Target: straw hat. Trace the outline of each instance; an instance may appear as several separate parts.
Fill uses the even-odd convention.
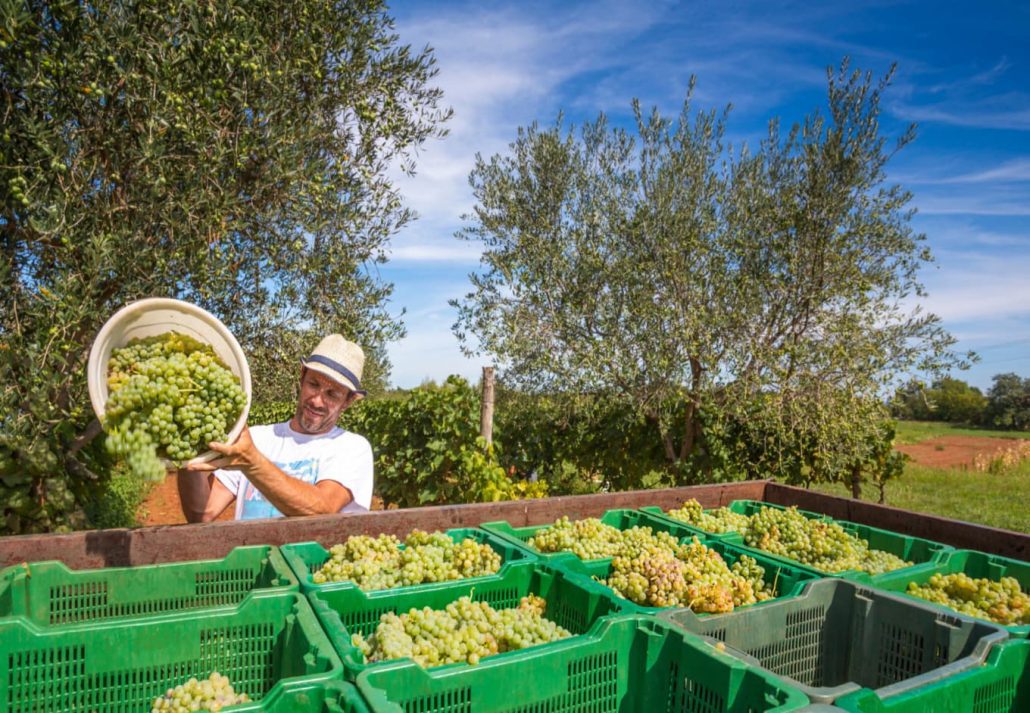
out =
[[[307,359],[301,359],[302,364],[309,369],[319,372],[362,397],[366,395],[366,391],[361,389],[360,381],[365,359],[363,351],[356,343],[346,340],[341,334],[331,334],[323,339]]]

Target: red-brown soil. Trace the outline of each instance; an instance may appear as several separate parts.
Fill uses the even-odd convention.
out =
[[[164,481],[155,486],[144,503],[143,507],[146,517],[142,519],[142,524],[146,526],[156,525],[181,524],[186,522],[181,506],[175,474],[167,476]],[[219,520],[233,520],[234,507],[228,507]]]
[[[917,465],[938,468],[960,468],[971,467],[976,456],[981,453],[994,454],[1018,446],[1020,440],[970,436],[944,436],[931,439],[915,444],[897,445],[896,449],[910,456]]]

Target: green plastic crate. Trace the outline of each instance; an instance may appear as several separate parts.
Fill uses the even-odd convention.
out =
[[[735,544],[718,540],[699,540],[707,547],[719,553],[726,563],[732,567],[743,555],[752,556],[765,571],[764,581],[773,586],[778,593],[775,598],[750,606],[761,606],[780,598],[796,596],[804,589],[806,583],[821,577],[815,571],[782,562],[751,550],[746,549]],[[573,556],[553,559],[552,564],[556,569],[568,571],[571,577],[588,577],[592,582],[594,577],[607,578],[611,571],[611,558],[584,562]],[[670,607],[652,607],[640,605],[622,598],[623,608],[628,611],[651,614],[670,609]],[[614,596],[620,596],[605,585],[598,583],[602,586],[608,588]],[[714,616],[711,614],[702,614],[702,616]]]
[[[640,510],[658,518],[680,525],[684,525],[695,530],[701,535],[708,538],[715,538],[742,543],[743,539],[741,532],[733,531],[719,533],[711,532],[669,516],[664,509],[654,506],[644,506]],[[725,507],[732,512],[749,517],[764,507],[782,510],[788,509],[787,507],[762,501],[746,500],[734,500]],[[827,521],[832,520],[828,516],[807,510],[798,509],[799,513],[811,519]],[[711,512],[712,509],[705,509],[705,512]]]
[[[708,644],[644,615],[608,618],[589,634],[538,647],[486,659],[477,666],[451,666],[425,670],[410,661],[395,662],[361,673],[357,685],[374,713],[490,713],[494,712],[571,713],[751,713],[759,711],[781,712],[798,710],[809,702],[799,690],[717,650]]]
[[[985,578],[997,581],[1002,577],[1014,577],[1024,592],[1030,592],[1030,563],[971,550],[958,550],[951,553],[946,561],[931,568],[912,573],[902,570],[881,575],[876,580],[876,587],[904,594],[910,582],[914,582],[920,585],[925,584],[933,574],[946,574],[964,573],[974,578]],[[1030,637],[1030,624],[1003,627],[1014,637],[1025,638]],[[928,601],[917,597],[911,597],[917,601],[932,604]]]
[[[283,557],[298,579],[302,593],[329,587],[349,586],[356,587],[353,583],[339,582],[330,582],[317,585],[312,579],[312,575],[321,568],[330,557],[329,550],[314,541],[284,545],[280,547]],[[479,543],[488,545],[502,557],[502,565],[498,573],[474,578],[467,578],[467,581],[483,581],[491,577],[502,576],[509,563],[532,560],[536,558],[522,548],[494,534],[480,528],[454,528],[445,533],[456,543],[469,538]],[[398,587],[389,591],[395,591],[406,588]]]
[[[991,646],[1008,639],[1008,634],[999,626],[967,617],[960,617],[894,594],[869,588],[844,579],[823,579],[809,583],[799,597],[775,601],[761,607],[747,607],[716,617],[700,618],[688,609],[666,610],[657,616],[687,630],[721,641],[744,658],[800,687],[815,703],[833,703],[838,698],[864,687],[872,689],[884,699],[982,664]]]
[[[824,576],[842,577],[858,581],[877,583],[883,578],[898,572],[910,574],[931,570],[938,564],[945,561],[955,549],[948,545],[917,537],[904,535],[866,525],[829,518],[820,518],[825,521],[836,523],[851,535],[867,541],[871,548],[891,553],[913,564],[890,573],[873,575],[857,570],[846,570],[835,572],[823,572],[792,558],[772,553],[749,544],[743,539],[738,543],[747,549],[762,553],[769,557],[810,569]]]
[[[440,609],[464,596],[487,602],[496,609],[517,606],[521,598],[531,593],[541,596],[548,602],[545,616],[576,635],[588,631],[601,617],[622,611],[624,601],[615,597],[608,588],[591,581],[572,580],[565,573],[542,564],[527,561],[512,564],[501,578],[477,583],[467,580],[431,584],[397,590],[363,592],[355,587],[309,591],[308,596],[315,613],[344,664],[345,676],[350,680],[366,668],[381,666],[387,662],[367,664],[361,651],[351,643],[351,634],[357,633],[367,636],[376,630],[382,614],[390,612],[405,613],[414,607]]]
[[[221,559],[93,570],[72,570],[61,562],[49,561],[11,566],[0,572],[0,616],[23,616],[40,625],[60,625],[153,615],[194,609],[238,604],[252,592],[261,591],[274,594],[298,591],[298,582],[278,550],[270,546],[238,547]]]
[[[929,540],[900,534],[866,525],[835,519],[820,513],[798,509],[798,513],[810,519],[839,524],[848,533],[867,541],[872,548],[888,552],[914,564],[901,570],[911,574],[931,570],[933,566],[945,560],[954,549],[947,545]],[[738,544],[756,552],[817,572],[822,576],[842,576],[856,580],[877,582],[887,574],[871,576],[856,570],[832,572],[822,572],[796,560],[768,552],[747,543],[743,534],[738,532],[708,533],[702,531],[708,537]],[[726,507],[733,512],[749,516],[764,508],[787,510],[786,506],[754,500],[735,500]],[[667,516],[660,508],[648,506],[640,509],[656,517],[663,518],[674,523],[681,522]]]
[[[45,711],[77,711],[93,713],[121,713],[147,710],[155,697],[192,677],[205,677],[215,670],[229,677],[237,691],[245,692],[257,702],[276,699],[275,688],[290,683],[318,683],[342,678],[342,665],[302,595],[295,593],[250,597],[233,609],[207,609],[140,619],[65,626],[58,628],[40,627],[18,616],[0,621],[0,709],[8,713],[41,713]]]
[[[639,510],[625,509],[607,510],[599,519],[602,523],[624,531],[635,527],[650,527],[654,531],[666,532],[678,538],[691,537],[704,537],[703,533],[697,529],[670,519],[659,518]],[[480,524],[481,528],[502,537],[543,561],[550,561],[556,558],[576,556],[569,552],[543,553],[528,544],[528,540],[538,533],[551,527],[554,523],[518,527],[514,527],[505,521],[495,521]]]
[[[1030,710],[1030,640],[1021,639],[1010,641],[992,648],[984,665],[970,669],[886,699],[880,697],[873,691],[865,689],[838,699],[835,703],[839,708],[854,713],[923,713],[930,711],[937,713],[1025,713]]]

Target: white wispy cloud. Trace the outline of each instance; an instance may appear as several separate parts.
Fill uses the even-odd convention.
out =
[[[957,324],[977,320],[999,321],[1009,319],[1024,319],[1030,316],[1030,281],[1025,278],[1030,272],[1030,250],[1008,255],[991,255],[975,252],[940,250],[937,255],[938,267],[927,270],[924,277],[929,296],[919,301],[928,310],[938,315],[947,323]]]
[[[937,83],[927,87],[926,91],[931,94],[962,92],[996,84],[1013,65],[1004,55],[992,66],[986,70],[973,73],[948,82]]]
[[[1030,158],[1021,158],[1007,161],[998,166],[949,178],[941,179],[941,183],[973,183],[996,182],[1030,181]]]
[[[907,120],[922,123],[940,123],[958,126],[993,129],[1030,130],[1030,95],[1019,93],[1010,93],[1005,95],[991,97],[987,100],[973,101],[950,101],[938,104],[917,104],[909,102],[894,102],[889,105],[893,113]]]
[[[391,250],[389,256],[391,261],[398,262],[412,261],[417,262],[441,262],[461,264],[478,264],[481,252],[481,248],[476,243],[460,243],[456,241],[443,244],[424,242],[396,247]]]

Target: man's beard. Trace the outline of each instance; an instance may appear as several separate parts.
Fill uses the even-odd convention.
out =
[[[318,433],[328,430],[327,425],[328,413],[317,416],[310,413],[302,406],[298,415],[298,421],[304,431],[311,434]]]

